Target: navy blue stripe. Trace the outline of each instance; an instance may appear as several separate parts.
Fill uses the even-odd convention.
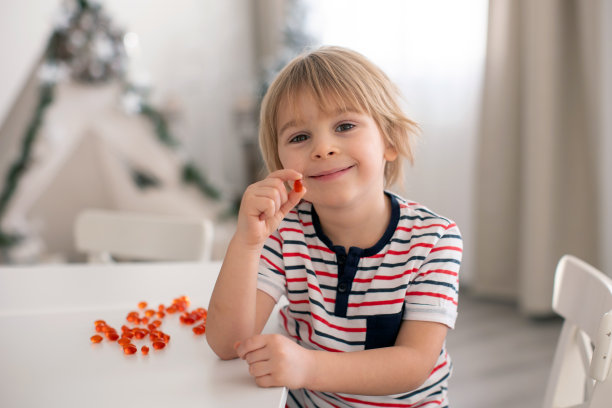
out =
[[[305,290],[288,290],[288,293],[293,294],[295,294],[308,293],[308,289],[303,289]]]
[[[358,270],[366,271],[371,270],[376,270],[380,268],[393,268],[405,266],[408,263],[412,261],[419,260],[423,260],[426,258],[423,256],[413,256],[402,262],[394,263],[386,263],[384,262],[379,265],[375,266],[360,266],[359,265]]]
[[[442,258],[438,259],[433,259],[423,264],[422,267],[431,263],[443,263],[448,262],[455,263],[459,265],[462,264],[457,259],[451,258]]]
[[[435,387],[437,387],[448,379],[451,373],[447,373],[446,375],[433,384],[430,385],[424,388],[421,388],[413,392],[408,393],[396,398],[397,399],[406,399],[412,397],[412,396],[420,394]],[[437,391],[435,392],[439,392],[441,391]]]
[[[291,399],[297,406],[299,408],[303,408],[301,404],[300,404],[295,396],[294,397],[293,390],[288,390],[288,395]],[[295,390],[298,391],[300,390]]]
[[[307,246],[306,242],[304,242],[300,240],[285,240],[283,241],[284,245],[288,245],[291,244],[296,245]]]
[[[277,257],[282,259],[283,257],[283,255],[270,247],[268,245],[264,245],[263,249],[268,251],[272,253]],[[264,252],[263,250],[262,253]]]
[[[280,276],[284,276],[283,273],[282,273],[278,271],[274,268],[269,267],[267,269],[275,274]],[[260,272],[258,272],[258,275],[260,275],[264,277],[264,278],[268,278],[265,275]]]
[[[300,224],[300,220],[298,219],[291,219],[286,217],[286,218],[282,221],[290,223],[295,223]]]
[[[425,233],[423,234],[415,235],[411,235],[410,239],[405,240],[403,239],[398,238],[394,238],[390,241],[394,242],[398,242],[404,244],[409,244],[414,239],[422,238],[423,237],[434,236],[438,238],[441,238],[441,234],[435,233]]]
[[[412,285],[416,286],[417,285],[426,284],[442,286],[445,286],[452,289],[455,293],[459,293],[457,287],[453,284],[445,282],[439,281],[425,280],[427,281],[418,281],[412,282]]]
[[[321,337],[329,338],[338,342],[353,346],[360,346],[364,345],[364,341],[350,341],[321,332],[313,328],[314,333]]]
[[[400,220],[413,220],[417,219],[425,221],[426,220],[434,219],[438,219],[441,217],[436,216],[432,216],[424,217],[416,215],[415,216],[403,215],[401,217],[400,215]]]
[[[441,239],[457,239],[462,240],[462,237],[460,235],[454,234],[446,234],[442,236]]]

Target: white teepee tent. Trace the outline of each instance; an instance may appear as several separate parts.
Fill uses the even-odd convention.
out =
[[[79,260],[72,241],[72,228],[74,220],[80,210],[91,207],[127,210],[162,214],[195,216],[216,220],[226,204],[206,198],[194,188],[185,185],[180,178],[182,159],[177,153],[158,142],[148,121],[140,115],[127,114],[120,106],[121,90],[117,84],[91,86],[67,82],[57,85],[55,100],[46,112],[44,123],[33,149],[32,161],[7,209],[1,225],[5,230],[21,232],[27,239],[14,250],[15,261],[28,260],[48,254],[60,254],[66,260]],[[132,179],[133,168],[159,179],[160,186],[141,189]],[[223,234],[220,234],[212,256],[219,257],[223,255]],[[1,163],[0,168],[7,168],[6,163]]]

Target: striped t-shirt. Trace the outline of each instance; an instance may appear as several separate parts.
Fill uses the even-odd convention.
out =
[[[462,240],[456,224],[413,202],[409,202],[394,194],[386,193],[390,197],[392,210],[390,222],[382,238],[373,246],[366,249],[351,247],[347,254],[343,246],[335,246],[323,232],[317,215],[311,203],[303,201],[292,210],[268,239],[261,254],[257,287],[278,301],[285,294],[289,304],[280,310],[281,322],[287,334],[303,347],[334,352],[345,352],[390,346],[394,344],[402,320],[412,320],[440,322],[453,329],[457,314],[458,276],[462,252]],[[390,396],[367,396],[292,389],[287,401],[289,407],[426,407],[447,406],[446,388],[451,369],[450,359],[444,346],[428,379],[418,389]]]

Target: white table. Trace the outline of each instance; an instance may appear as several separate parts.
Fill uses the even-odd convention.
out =
[[[156,407],[284,407],[287,393],[285,388],[258,388],[250,376],[243,360],[220,361],[209,347],[204,336],[194,336],[190,326],[180,325],[177,314],[165,316],[162,329],[172,336],[166,349],[156,351],[152,347],[147,357],[140,353],[125,356],[120,346],[105,339],[101,344],[91,344],[89,337],[95,334],[93,321],[101,318],[120,331],[128,311],[137,310],[137,303],[143,299],[156,308],[159,303],[167,304],[180,295],[190,296],[192,307],[207,306],[220,267],[219,263],[157,263],[100,265],[82,264],[24,267],[0,267],[0,407]],[[276,331],[272,318],[265,331]]]

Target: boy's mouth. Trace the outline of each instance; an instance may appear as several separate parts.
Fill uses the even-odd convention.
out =
[[[336,168],[332,169],[323,171],[319,173],[314,174],[308,177],[321,180],[330,179],[334,178],[343,174],[355,166],[353,165],[349,165],[351,166]]]

